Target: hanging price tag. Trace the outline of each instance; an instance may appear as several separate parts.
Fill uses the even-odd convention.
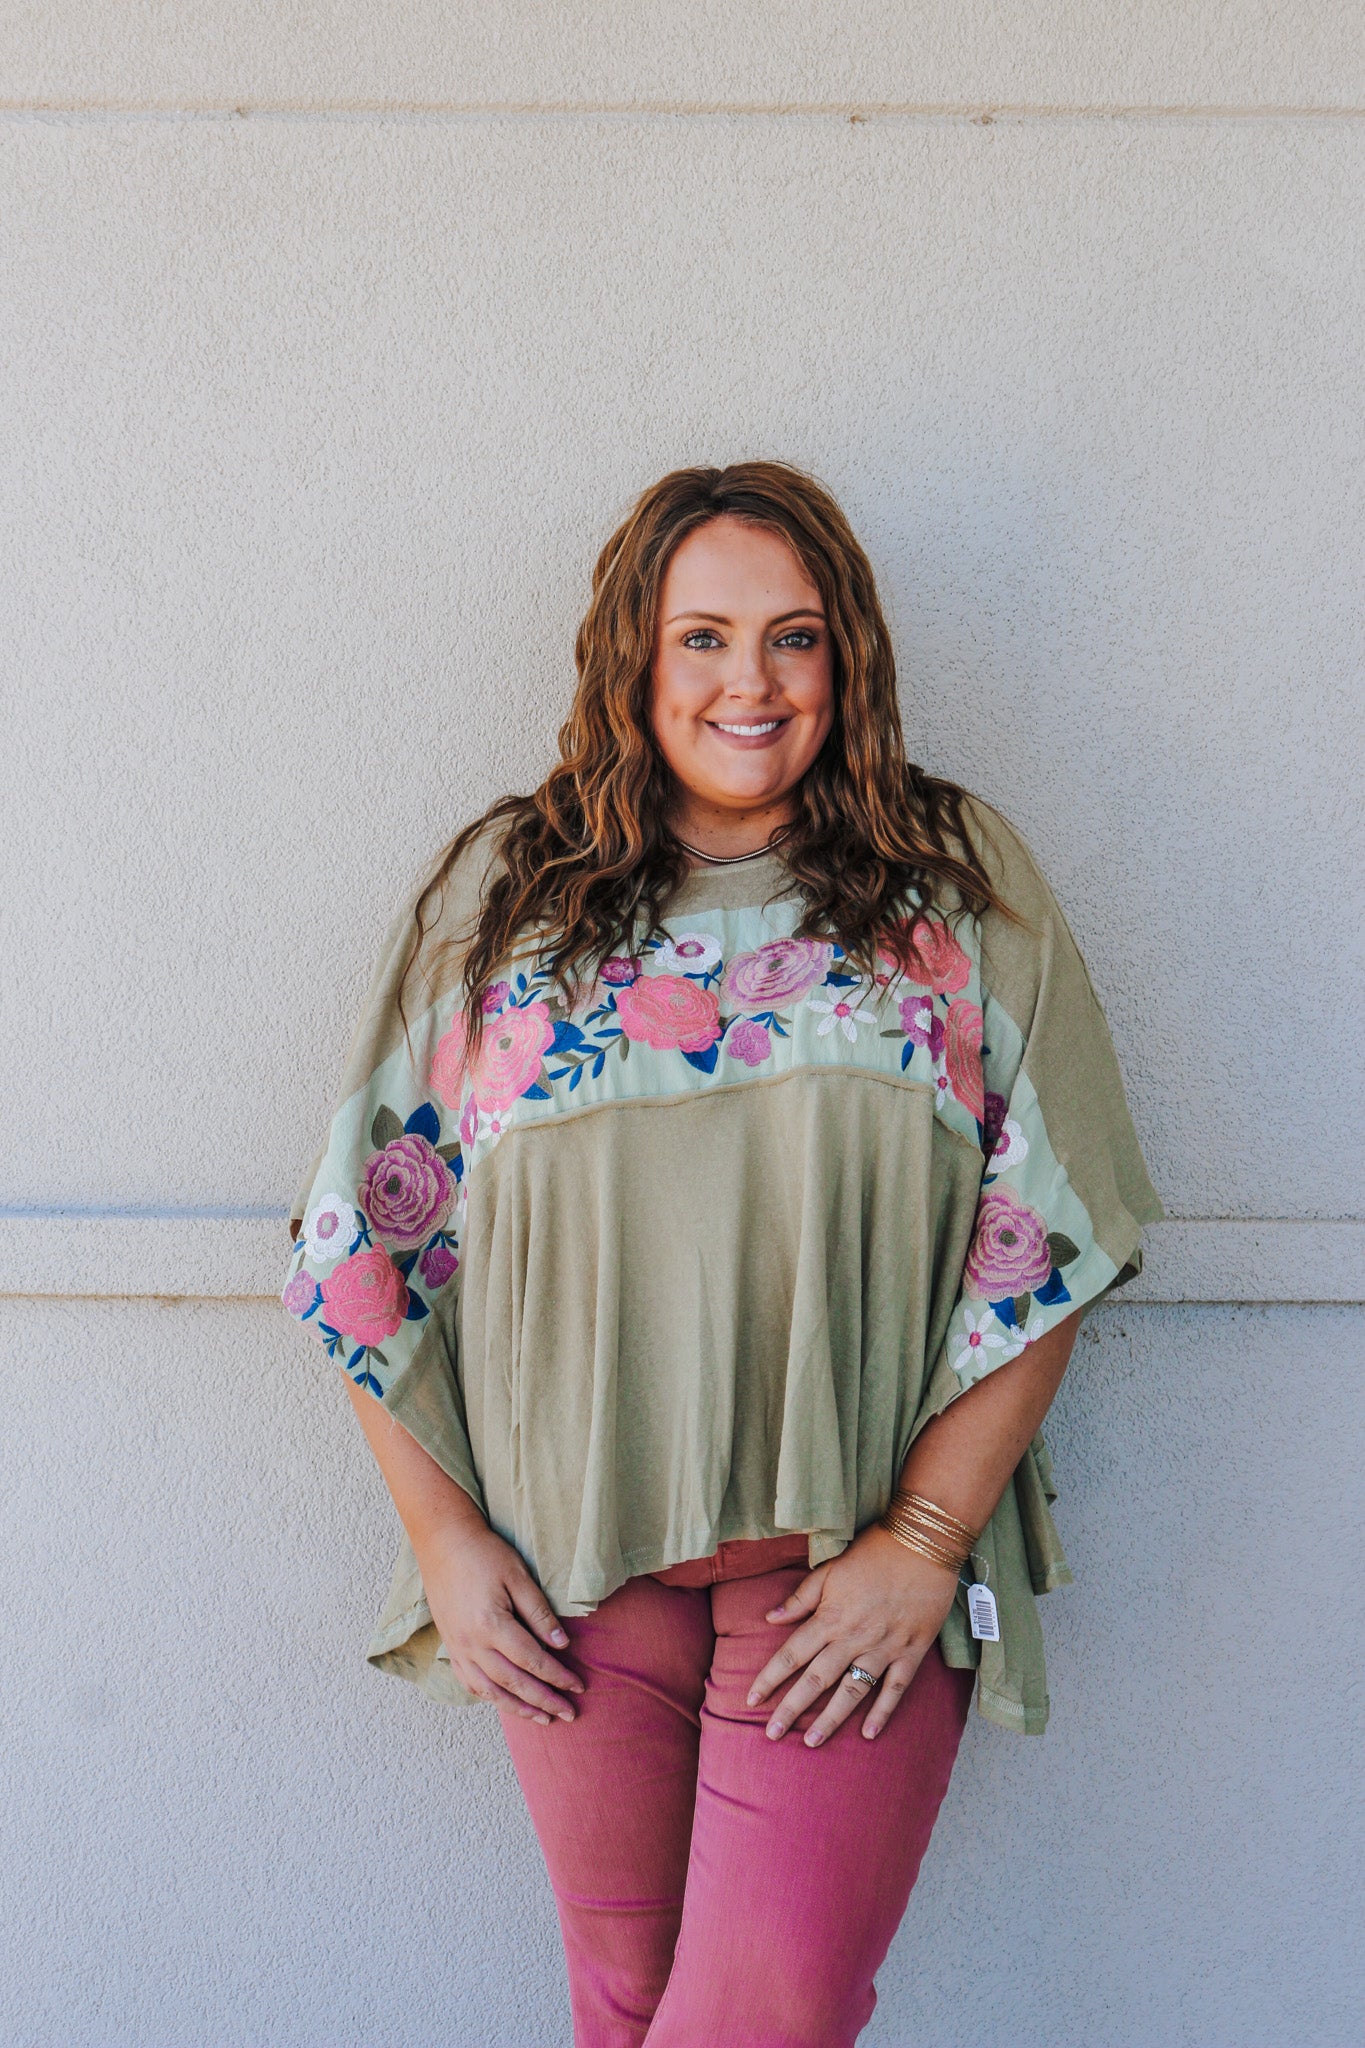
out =
[[[968,1605],[972,1637],[979,1641],[999,1642],[1000,1632],[997,1605],[994,1595],[985,1583],[975,1583],[968,1589]]]

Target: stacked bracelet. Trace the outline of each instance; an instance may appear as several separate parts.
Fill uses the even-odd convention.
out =
[[[898,1491],[878,1524],[905,1547],[955,1573],[960,1573],[979,1541],[979,1534],[923,1496],[907,1491]]]

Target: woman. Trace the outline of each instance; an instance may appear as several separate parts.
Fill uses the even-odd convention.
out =
[[[579,2048],[835,2048],[858,2035],[943,1797],[975,1683],[980,1711],[1005,1727],[1041,1732],[1048,1711],[1035,1595],[1067,1579],[1041,1428],[1085,1309],[1140,1268],[1140,1226],[1163,1213],[1144,1170],[1104,1021],[1067,924],[1023,843],[997,811],[905,760],[889,639],[867,560],[830,495],[791,467],[754,463],[672,473],[646,492],[598,559],[559,761],[533,795],[502,800],[461,832],[392,929],[349,1062],[329,1140],[294,1215],[301,1238],[283,1300],[334,1356],[407,1533],[370,1657],[446,1700],[495,1702],[558,1898]]]

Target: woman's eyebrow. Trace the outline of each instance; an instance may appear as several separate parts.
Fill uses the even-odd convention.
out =
[[[723,615],[688,610],[672,616],[663,623],[667,625],[678,622],[683,619],[695,619],[728,626],[734,622]],[[770,620],[769,625],[781,624],[796,618],[809,617],[823,620],[825,615],[820,607],[801,607]]]

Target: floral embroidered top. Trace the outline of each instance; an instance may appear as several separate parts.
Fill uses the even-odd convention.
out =
[[[406,1034],[395,997],[413,937],[412,904],[394,922],[367,1001],[326,1142],[293,1210],[297,1241],[282,1301],[338,1366],[385,1404],[523,1555],[559,1613],[586,1613],[630,1576],[710,1554],[722,1541],[806,1531],[812,1565],[836,1554],[885,1508],[913,1436],[956,1395],[1141,1268],[1140,1228],[1164,1213],[1146,1174],[1104,1018],[1066,921],[1024,843],[998,813],[972,799],[971,830],[1004,898],[1028,922],[917,911],[889,926],[874,980],[858,979],[836,942],[793,936],[803,899],[779,855],[688,872],[657,931],[604,960],[590,995],[569,1010],[527,940],[503,966],[477,1060],[466,1062],[457,949],[497,855],[487,832],[476,838],[447,882],[435,933],[457,941],[439,983],[408,982]],[[973,1641],[963,1585],[940,1637],[949,1664],[978,1667],[978,1708],[1003,1726],[1040,1733],[1049,1712],[1036,1595],[1071,1578],[1049,1510],[1056,1493],[1041,1435],[1020,1463],[973,1560],[998,1597],[1001,1641]],[[467,1701],[442,1651],[406,1541],[368,1655],[444,1701]]]

